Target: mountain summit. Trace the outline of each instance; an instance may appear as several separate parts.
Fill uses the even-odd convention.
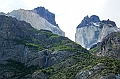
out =
[[[58,26],[58,24],[56,24],[55,18],[55,14],[54,14],[50,12],[46,9],[43,7],[36,7],[38,8],[34,8],[34,9],[30,11],[38,14],[43,18],[47,20],[47,21],[55,26]]]
[[[108,20],[104,20],[100,21],[99,17],[95,15],[93,15],[90,17],[86,16],[77,27],[76,29],[75,40],[76,42],[84,47],[89,49],[91,46],[97,43],[102,41],[103,38],[112,32],[116,32],[119,31],[119,30],[116,25],[114,21],[110,21],[108,18]]]
[[[91,21],[92,22],[96,23],[94,22],[100,22],[100,20],[98,16],[94,15],[93,15],[89,18],[88,16],[84,17],[84,18],[81,22],[77,27],[78,28],[86,26],[90,26]]]
[[[55,15],[47,10],[43,7],[37,7],[39,8],[34,8],[36,9],[29,11],[31,10],[18,9],[20,10],[14,10],[11,12],[5,15],[10,16],[11,16],[18,19],[18,20],[25,21],[31,24],[31,26],[39,30],[41,29],[48,30],[55,34],[63,36],[65,36],[65,34],[58,26],[55,21]]]

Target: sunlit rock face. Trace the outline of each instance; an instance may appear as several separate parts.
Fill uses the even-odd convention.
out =
[[[33,27],[39,30],[41,29],[48,30],[55,34],[62,35],[60,36],[65,36],[65,34],[57,25],[56,27],[54,23],[54,25],[52,24],[47,20],[46,19],[46,18],[41,18],[44,17],[39,15],[39,14],[29,11],[30,10],[18,9],[20,10],[15,10],[7,14],[7,16],[11,16],[17,18],[19,20],[25,21],[31,24],[32,26]],[[51,16],[51,17],[55,15],[50,14],[52,15],[49,15],[49,17],[46,17],[49,18]],[[51,20],[52,22],[52,19]],[[54,19],[53,20],[54,22]]]
[[[81,45],[85,48],[89,49],[91,47],[95,44],[102,41],[102,39],[112,32],[116,32],[119,31],[119,30],[116,25],[115,22],[108,20],[110,19],[106,20],[100,21],[99,17],[95,15],[93,15],[90,17],[86,16],[77,27],[76,30],[75,39],[76,43],[80,44]]]

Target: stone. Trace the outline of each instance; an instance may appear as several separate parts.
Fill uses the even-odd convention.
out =
[[[80,72],[76,74],[75,78],[78,79],[87,79],[87,78],[89,75],[89,71],[87,69],[86,71]]]
[[[110,74],[106,76],[103,76],[99,79],[116,79],[116,78],[115,74],[111,74],[113,73]]]
[[[104,64],[102,63],[98,63],[98,64],[90,68],[83,71],[78,72],[75,77],[76,79],[94,79],[93,77],[93,74],[95,78],[95,79],[96,79],[98,79],[98,75],[96,78],[95,76],[96,76],[98,72],[99,75],[98,71],[104,68]],[[101,74],[100,76],[102,76]]]
[[[118,29],[117,27],[115,23],[115,22],[109,20],[105,21],[107,20],[101,21],[100,21],[99,17],[95,15],[93,15],[89,18],[88,16],[84,17],[84,18],[78,26],[77,25],[75,36],[75,42],[79,44],[83,47],[89,49],[94,45],[98,43],[99,42],[101,42],[103,38],[107,36],[109,34],[113,32],[115,32],[120,31],[119,27]]]
[[[32,79],[47,79],[47,78],[44,73],[40,72],[34,72],[32,75]]]
[[[58,24],[56,24],[55,19],[55,14],[54,14],[50,12],[46,9],[43,7],[39,7],[35,8],[32,10],[29,11],[39,14],[42,18],[46,19],[49,23],[53,24],[53,25],[58,27]]]

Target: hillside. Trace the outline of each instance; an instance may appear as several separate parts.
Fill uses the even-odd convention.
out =
[[[89,51],[83,48],[79,45],[76,43],[65,37],[54,34],[51,32],[47,30],[38,30],[33,28],[30,24],[25,22],[26,21],[18,21],[18,20],[14,18],[1,15],[0,18],[0,79],[111,79],[120,79],[120,61],[116,58],[110,58],[105,56],[101,57],[97,57],[89,53]]]
[[[52,32],[45,30],[38,30],[33,28],[30,24],[25,22],[26,21],[18,21],[18,20],[14,18],[1,15],[0,18],[0,79],[24,79],[29,78],[29,76],[33,74],[37,69],[40,69],[50,67],[57,63],[62,61],[70,56],[76,55],[80,53],[88,53],[88,51],[69,39],[65,37],[54,34]]]

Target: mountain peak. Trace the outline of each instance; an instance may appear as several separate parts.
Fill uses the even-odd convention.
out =
[[[103,41],[101,40],[109,34],[113,32],[115,32],[120,31],[117,27],[114,21],[110,21],[108,18],[108,20],[104,20],[100,21],[99,17],[95,15],[90,16],[92,17],[85,16],[81,23],[78,25],[76,29],[77,29],[76,32],[75,37],[75,41],[79,44],[88,49],[92,47],[91,46],[97,43]]]
[[[93,15],[90,17],[90,21],[93,22],[100,22],[100,20],[98,16],[97,15]]]
[[[36,7],[38,8],[34,8],[34,9],[30,11],[38,14],[41,16],[41,17],[45,19],[49,22],[55,26],[59,27],[58,26],[58,24],[56,24],[55,18],[55,14],[48,11],[48,9],[46,9],[43,7]]]
[[[100,20],[98,16],[97,15],[93,15],[89,17],[88,15],[86,16],[85,16],[83,20],[81,22],[77,27],[78,28],[86,26],[89,26],[90,24],[90,22],[95,22],[93,23],[100,22]]]
[[[50,21],[55,23],[55,17],[54,19],[55,15],[50,12],[47,11],[49,10],[47,10],[43,7],[39,7],[35,9],[30,11],[31,10],[18,9],[20,10],[15,10],[7,14],[7,16],[11,16],[18,19],[18,20],[25,21],[31,24],[31,26],[39,30],[41,29],[48,30],[55,34],[57,34],[63,36],[65,35],[63,31],[57,26],[56,26],[49,22]],[[37,14],[40,13],[41,13],[43,17],[40,16],[40,14]],[[44,19],[46,18],[49,20]],[[35,12],[39,12],[37,13]],[[39,10],[36,10],[37,9]]]
[[[116,23],[115,22],[108,19],[109,20],[102,20],[102,23],[109,25],[108,24],[112,26],[116,26]]]

